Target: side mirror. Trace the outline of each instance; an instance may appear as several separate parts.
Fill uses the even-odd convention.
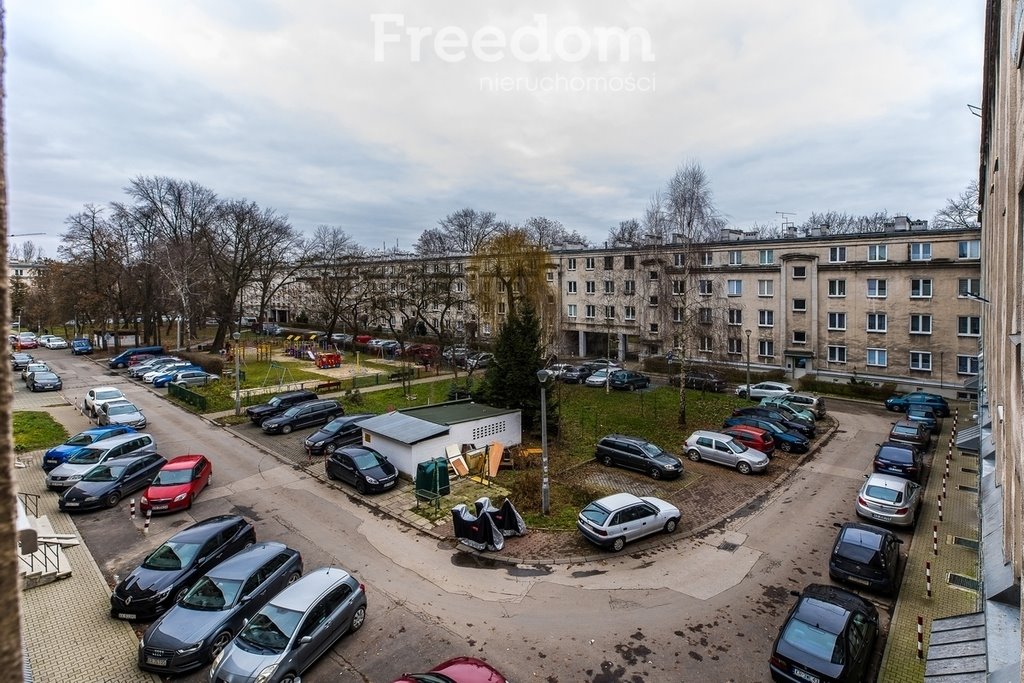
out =
[[[303,636],[299,641],[298,645],[303,645],[312,642],[312,637],[310,636]]]
[[[240,602],[241,604],[245,604],[251,600],[252,596],[251,594],[248,594],[241,597]]]

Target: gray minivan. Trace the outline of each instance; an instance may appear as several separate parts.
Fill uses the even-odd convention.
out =
[[[71,488],[90,470],[96,465],[111,459],[157,452],[156,442],[149,433],[128,433],[97,441],[82,448],[62,464],[47,473],[46,482],[47,488],[57,490]]]

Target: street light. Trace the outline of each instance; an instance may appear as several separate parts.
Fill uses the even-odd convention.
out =
[[[549,512],[549,484],[547,422],[546,391],[548,382],[552,376],[552,372],[542,369],[537,372],[537,376],[541,389],[541,428],[542,450],[542,480],[541,484],[542,502],[542,514],[546,516]]]
[[[750,342],[752,330],[749,329],[745,330],[746,338],[746,398],[750,400],[751,388],[750,365]]]
[[[240,377],[239,354],[240,350],[239,346],[240,332],[235,331],[232,336],[235,343],[234,350],[235,367],[234,371],[235,379],[235,415],[239,416],[241,412],[240,393]]]

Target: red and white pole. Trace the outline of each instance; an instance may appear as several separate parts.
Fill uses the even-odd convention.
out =
[[[136,518],[136,514],[135,499],[131,497],[130,502],[130,518],[133,522]]]
[[[933,552],[937,557],[938,551],[938,526],[933,524]],[[148,516],[147,518],[147,524],[148,522]]]
[[[946,496],[946,480],[944,476],[942,483],[942,490],[941,497],[944,499]]]
[[[927,597],[930,598],[932,597],[931,570],[930,562],[926,562],[926,581]]]
[[[917,653],[918,659],[923,659],[923,617],[918,615],[917,620]]]
[[[151,515],[152,510],[151,509],[147,509],[145,518],[144,523],[144,534],[148,534],[150,525]]]
[[[938,518],[940,522],[943,521],[942,502],[942,495],[938,496]]]

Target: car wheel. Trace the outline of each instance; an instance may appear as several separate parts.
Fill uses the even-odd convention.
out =
[[[618,537],[612,542],[611,549],[615,552],[619,552],[624,548],[625,542],[624,538]]]
[[[738,472],[744,475],[747,475],[751,473],[751,466],[746,462],[741,461],[737,464],[737,468]]]
[[[367,490],[367,486],[365,481],[361,478],[356,480],[355,486],[358,492],[362,494],[366,494]]]
[[[212,641],[210,651],[209,653],[211,661],[217,657],[224,648],[232,639],[232,634],[228,631],[223,631],[217,635],[215,639]]]
[[[780,446],[781,450],[788,453],[793,450],[792,444],[786,441],[781,441]]]
[[[290,424],[286,424],[281,427],[281,430],[282,434],[286,434],[286,435],[292,432],[292,427]]]
[[[301,576],[300,572],[296,571],[290,574],[287,580],[287,585],[290,585],[296,582]]]
[[[638,387],[637,386],[636,384],[631,384],[629,387],[629,389],[632,393],[632,391],[636,391]]]
[[[651,478],[656,480],[661,478],[661,470],[655,467],[652,467],[649,472],[649,475]]]
[[[114,492],[107,497],[106,502],[107,507],[113,508],[118,504],[121,498],[120,493]]]
[[[678,519],[674,518],[667,521],[664,526],[664,533],[671,533],[675,531],[677,527],[678,523]]]
[[[700,452],[695,449],[687,451],[687,456],[691,461],[696,462],[700,462],[701,458]]]
[[[337,479],[334,474],[330,467],[325,462],[325,474],[328,480],[335,480]]]
[[[186,510],[190,510],[192,508],[194,500],[194,497],[191,493],[188,497],[187,501]]]
[[[365,620],[365,614],[366,610],[364,606],[360,606],[355,612],[352,617],[349,633],[352,633],[358,630],[363,624]]]
[[[611,456],[609,455],[605,455],[602,459],[602,463],[606,466],[610,467],[613,466],[613,460]]]
[[[738,391],[738,396],[741,398],[747,398],[747,392],[745,391],[740,391],[739,393]]]
[[[329,455],[334,454],[337,448],[336,444],[331,443],[333,444],[328,444],[325,449],[326,453]]]
[[[280,679],[280,683],[295,683],[296,679],[296,675],[290,672]]]

